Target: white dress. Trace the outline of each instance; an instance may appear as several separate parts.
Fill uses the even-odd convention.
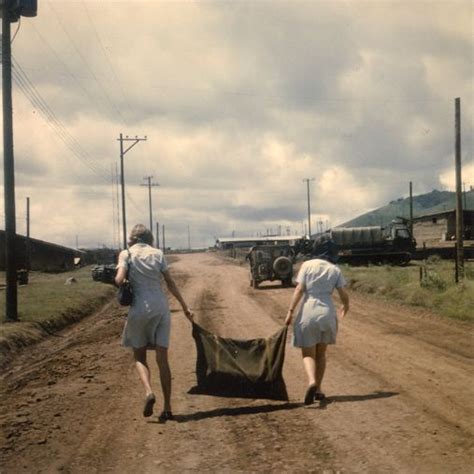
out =
[[[335,344],[337,334],[337,313],[331,296],[334,289],[344,287],[346,283],[340,270],[336,265],[321,259],[313,259],[303,263],[296,280],[299,283],[304,284],[305,288],[304,298],[294,322],[293,343],[294,347],[311,347],[318,343]]]
[[[167,263],[162,251],[143,243],[137,243],[130,247],[129,251],[124,250],[119,254],[118,267],[128,268],[129,254],[130,251],[131,264],[129,268],[129,280],[132,286],[134,295],[132,304],[129,308],[126,324],[123,331],[122,340],[122,345],[127,347],[140,348],[144,347],[153,348],[157,346],[168,347],[169,343],[170,321],[170,312],[167,298],[161,286],[161,273],[168,269]]]

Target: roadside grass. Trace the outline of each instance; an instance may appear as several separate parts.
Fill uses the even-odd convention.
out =
[[[371,294],[381,298],[409,305],[428,309],[433,312],[445,317],[467,321],[474,321],[474,262],[465,262],[465,280],[457,285],[454,280],[454,262],[431,257],[425,262],[412,262],[408,267],[400,267],[385,265],[378,266],[352,267],[348,265],[341,265],[341,269],[348,282],[348,287],[354,291]],[[424,276],[420,282],[420,268]]]
[[[28,285],[18,287],[18,312],[19,322],[5,323],[5,290],[0,290],[0,351],[26,345],[31,342],[41,338],[43,333],[50,333],[63,327],[70,322],[78,320],[94,311],[98,306],[111,298],[115,291],[113,286],[93,281],[91,275],[91,265],[73,271],[57,274],[30,272]],[[68,285],[64,284],[69,277],[75,278],[76,282]]]

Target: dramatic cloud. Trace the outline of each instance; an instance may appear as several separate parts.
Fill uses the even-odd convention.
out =
[[[462,142],[465,186],[473,185],[473,50],[472,35],[473,7],[470,1],[429,2],[425,1],[238,2],[108,1],[46,1],[40,2],[37,18],[24,18],[14,42],[14,119],[18,232],[24,232],[24,199],[29,196],[32,204],[32,236],[74,247],[77,236],[81,246],[121,245],[119,193],[114,180],[119,162],[118,134],[148,136],[124,156],[128,225],[149,222],[148,193],[143,177],[151,175],[160,186],[152,189],[154,220],[166,226],[168,245],[186,247],[189,227],[193,246],[212,245],[216,236],[247,235],[279,231],[304,232],[307,218],[306,177],[311,179],[312,228],[336,225],[406,194],[411,180],[417,194],[437,189],[453,189],[454,97],[462,98]]]

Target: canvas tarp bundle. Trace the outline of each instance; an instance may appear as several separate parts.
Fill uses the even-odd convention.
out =
[[[286,326],[269,338],[265,338],[245,340],[236,340],[228,338],[222,338],[207,331],[193,322],[193,336],[197,350],[197,361],[196,365],[197,385],[191,389],[190,393],[249,398],[260,398],[278,400],[289,400],[282,374],[284,359],[287,330]]]

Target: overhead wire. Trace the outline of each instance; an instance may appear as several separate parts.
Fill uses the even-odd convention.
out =
[[[90,101],[95,107],[99,106],[103,112],[107,115],[107,113],[103,107],[102,104],[98,104],[98,102],[82,84],[79,79],[91,79],[91,76],[79,76],[71,71],[71,68],[64,62],[51,45],[47,40],[36,27],[33,23],[33,28],[35,32],[40,39],[56,59],[58,63],[62,65],[66,72],[66,74],[56,73],[56,75],[61,75],[71,77],[75,82],[81,91],[87,96]],[[30,69],[25,67],[24,67],[24,69]]]
[[[103,52],[113,76],[114,79],[119,88],[125,102],[131,114],[133,114],[133,111],[129,102],[126,95],[112,62],[110,56],[105,47],[97,29],[93,20],[93,18],[90,14],[89,10],[84,0],[82,0],[82,5],[86,14],[87,18],[91,25],[98,42]]]
[[[18,86],[21,91],[34,107],[37,108],[48,124],[53,130],[58,138],[62,140],[67,147],[73,154],[77,158],[89,167],[95,174],[108,181],[109,177],[95,160],[84,149],[81,145],[68,131],[62,122],[51,109],[28,77],[14,56],[12,56],[13,62],[12,74],[14,81]]]
[[[12,76],[21,91],[34,107],[38,109],[48,125],[52,128],[56,135],[66,146],[73,154],[77,158],[99,177],[103,178],[106,182],[110,182],[110,177],[106,171],[87,153],[77,140],[71,135],[61,121],[57,117],[48,105],[24,71],[16,59],[12,56],[13,62]],[[143,210],[130,195],[126,192],[127,199],[139,213]]]
[[[11,43],[12,45],[20,29],[21,25],[21,17],[22,19],[21,15],[18,20],[18,26],[11,40]]]
[[[98,86],[102,91],[105,98],[113,112],[114,117],[120,116],[124,125],[126,122],[119,108],[114,104],[108,94],[106,89],[99,80],[90,66],[88,62],[76,44],[68,30],[65,26],[61,18],[56,9],[50,0],[49,4],[56,17],[61,28],[67,37],[74,49],[76,53],[80,58],[86,67],[89,71],[92,77]]]

